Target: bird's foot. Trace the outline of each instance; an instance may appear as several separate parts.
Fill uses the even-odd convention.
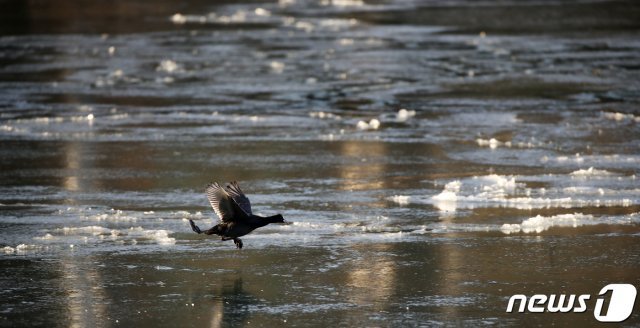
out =
[[[243,245],[243,243],[240,238],[235,238],[233,239],[235,244],[238,249],[242,249]]]
[[[199,234],[203,233],[202,232],[198,226],[192,221],[194,220],[189,220],[190,224],[191,227],[193,231]]]

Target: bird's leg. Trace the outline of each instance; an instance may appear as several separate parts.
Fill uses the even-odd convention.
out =
[[[233,239],[235,244],[238,249],[242,249],[243,245],[242,240],[238,238],[235,238]]]
[[[198,226],[192,221],[194,220],[189,220],[191,227],[193,231],[199,234],[203,233],[202,232]]]

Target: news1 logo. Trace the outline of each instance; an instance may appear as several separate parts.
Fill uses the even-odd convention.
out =
[[[507,307],[506,312],[512,313],[517,302],[520,301],[516,312],[523,313],[527,311],[533,313],[541,313],[546,311],[552,313],[565,313],[569,312],[582,313],[587,310],[587,301],[591,300],[591,295],[587,294],[577,295],[572,294],[568,295],[564,294],[556,295],[535,294],[530,297],[521,294],[517,294],[510,297]],[[635,286],[628,284],[609,284],[601,289],[596,300],[594,311],[594,315],[595,319],[601,322],[621,322],[629,318],[632,313],[637,294]]]

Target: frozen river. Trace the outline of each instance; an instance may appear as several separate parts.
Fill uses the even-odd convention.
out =
[[[610,283],[640,284],[640,3],[632,1],[446,1],[362,0],[200,1],[28,1],[6,0],[0,23],[0,326],[182,326],[205,327],[236,326],[366,326],[595,325],[594,304],[600,289]],[[243,238],[245,249],[191,232],[189,218],[206,229],[217,222],[203,191],[208,182],[239,180],[258,215],[281,213],[291,224],[267,226]],[[592,294],[586,313],[506,313],[511,294]],[[639,309],[624,324],[640,325]]]

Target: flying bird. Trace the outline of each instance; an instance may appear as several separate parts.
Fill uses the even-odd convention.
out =
[[[286,223],[283,217],[280,213],[273,216],[263,217],[256,215],[252,213],[250,201],[240,188],[237,182],[234,181],[227,184],[225,188],[221,187],[217,182],[211,183],[206,187],[206,195],[214,211],[222,222],[209,229],[203,231],[191,220],[189,220],[192,230],[198,234],[217,235],[221,236],[222,241],[233,240],[239,250],[243,247],[242,239],[238,238],[247,234],[258,228],[268,225],[270,223]]]

